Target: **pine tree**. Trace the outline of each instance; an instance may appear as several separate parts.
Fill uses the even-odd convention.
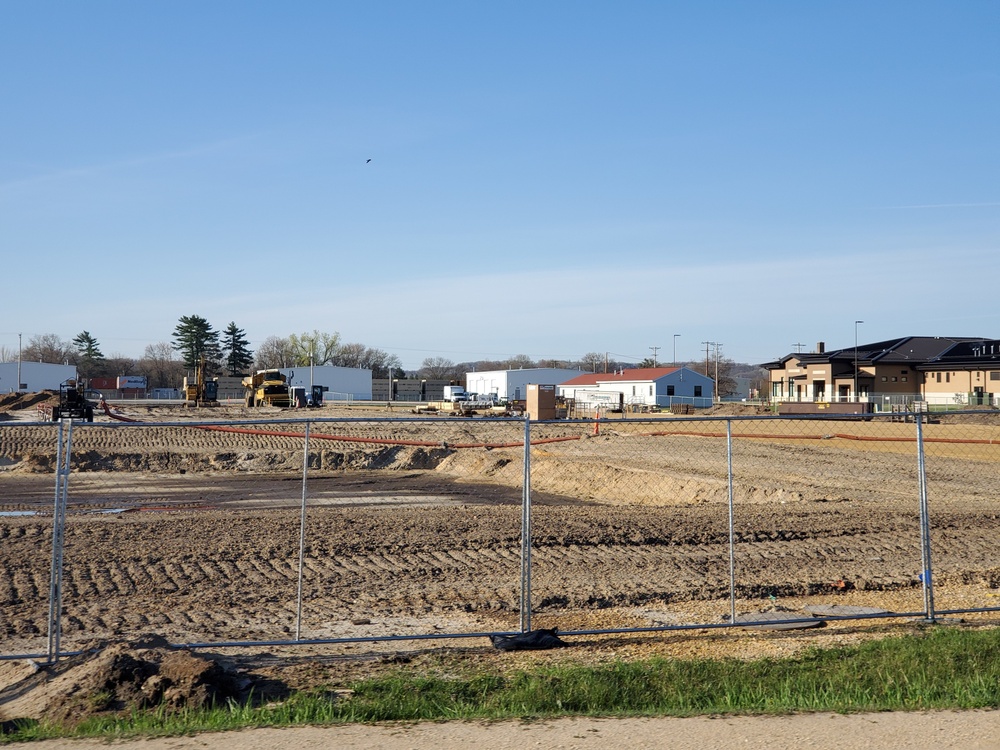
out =
[[[72,344],[78,353],[77,366],[79,374],[85,378],[90,378],[95,376],[105,362],[105,357],[101,351],[97,341],[88,331],[84,330],[72,340]]]
[[[202,317],[195,315],[181,317],[173,335],[173,348],[181,354],[184,365],[187,369],[192,370],[198,367],[200,358],[204,356],[206,364],[206,372],[213,373],[218,370],[221,357],[221,350],[219,340],[219,333],[213,329],[210,323]]]
[[[226,368],[230,376],[239,376],[247,373],[253,362],[253,353],[248,347],[249,342],[245,336],[245,331],[237,327],[232,321],[223,333],[222,348],[225,355]]]

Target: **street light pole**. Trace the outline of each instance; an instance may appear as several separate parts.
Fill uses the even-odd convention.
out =
[[[17,385],[16,392],[20,393],[21,389],[21,370],[22,348],[22,334],[20,333],[18,334],[19,346],[18,352]]]
[[[854,379],[854,399],[857,404],[859,402],[858,385],[858,325],[865,322],[861,320],[855,320],[855,334]]]
[[[673,366],[677,367],[676,366],[677,362],[676,353],[676,340],[681,334],[673,334]]]

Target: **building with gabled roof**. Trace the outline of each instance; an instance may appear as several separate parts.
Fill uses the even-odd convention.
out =
[[[618,370],[611,373],[584,373],[559,385],[557,389],[557,395],[573,400],[578,404],[589,404],[594,406],[623,407],[635,406],[669,408],[675,404],[688,404],[700,408],[710,407],[713,403],[714,383],[712,379],[686,367],[655,367]]]
[[[848,403],[873,404],[880,408],[890,404],[904,404],[914,401],[925,401],[933,404],[958,403],[992,404],[1000,391],[1000,340],[977,337],[943,337],[909,336],[828,351],[821,341],[814,352],[790,354],[777,361],[761,364],[770,374],[770,395],[773,402]]]

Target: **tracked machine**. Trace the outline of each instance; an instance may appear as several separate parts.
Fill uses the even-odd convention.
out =
[[[206,375],[206,358],[200,357],[193,381],[185,376],[183,390],[185,405],[189,407],[218,406],[218,384],[217,380],[208,379]]]

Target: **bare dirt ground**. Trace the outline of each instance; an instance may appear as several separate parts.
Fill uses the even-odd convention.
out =
[[[566,638],[573,646],[560,651],[500,654],[483,635],[472,638],[198,649],[195,660],[173,665],[174,678],[137,686],[113,675],[113,663],[83,656],[35,675],[30,663],[0,661],[0,718],[79,715],[95,708],[80,697],[96,684],[120,684],[119,705],[135,705],[135,692],[184,704],[213,691],[272,690],[344,684],[352,678],[400,668],[452,675],[484,666],[512,670],[548,662],[598,663],[660,655],[679,657],[779,655],[919,628],[911,616],[871,621],[828,621],[825,628],[782,632],[713,629],[730,613],[726,456],[717,449],[724,425],[665,420],[661,424],[610,421],[595,435],[589,426],[546,427],[532,438],[554,440],[532,449],[532,626],[585,632]],[[347,420],[407,416],[399,410],[320,410],[304,415],[245,409],[187,410],[136,406],[120,407],[123,416],[164,425],[131,429],[105,418],[74,432],[64,567],[63,649],[85,649],[115,642],[153,678],[171,653],[157,638],[176,643],[287,641],[295,636],[302,493],[302,423],[281,422],[249,434],[239,420],[321,416]],[[311,427],[301,637],[308,640],[517,630],[521,510],[520,423],[481,426],[443,418],[430,434],[425,423],[321,422]],[[911,425],[852,424],[802,428],[786,422],[775,425],[733,423],[746,434],[735,457],[741,505],[735,524],[738,611],[800,614],[817,605],[877,607],[898,614],[924,610]],[[36,405],[0,399],[0,412],[23,418],[0,422],[0,632],[4,654],[37,652],[46,646],[56,426],[23,423]],[[933,444],[934,507],[934,560],[938,609],[995,606],[1000,577],[996,484],[1000,424],[989,421],[925,426]],[[704,623],[704,629],[600,636],[585,630],[648,627]],[[194,420],[229,421],[207,430],[176,424]],[[993,614],[966,615],[969,624],[992,626]]]

